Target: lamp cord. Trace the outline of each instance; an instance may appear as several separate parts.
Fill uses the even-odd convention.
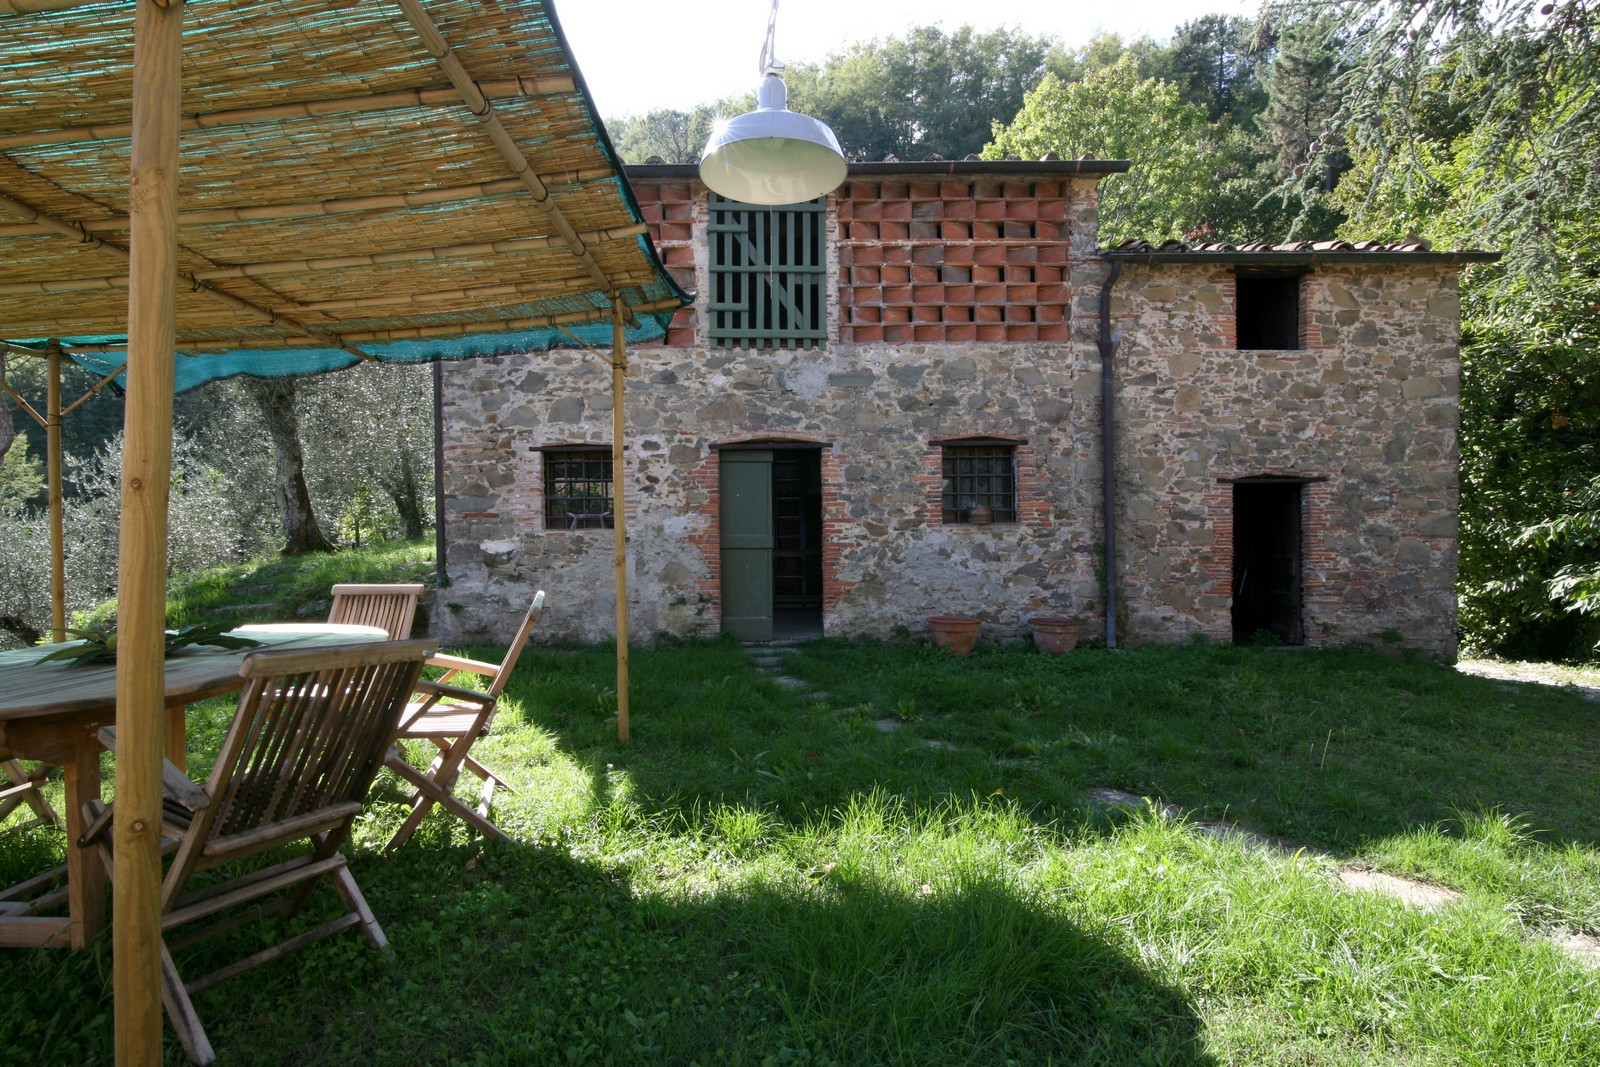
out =
[[[765,40],[760,59],[759,73],[763,76],[769,73],[780,74],[785,66],[775,55],[774,46],[775,28],[779,5],[779,0],[773,0],[769,18]]]

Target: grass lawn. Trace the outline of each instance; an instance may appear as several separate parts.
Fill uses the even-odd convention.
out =
[[[1368,652],[1189,647],[1075,651],[1056,660],[1021,647],[956,658],[916,644],[809,643],[784,657],[784,686],[731,641],[694,641],[633,652],[633,744],[617,746],[612,651],[534,646],[524,655],[492,734],[474,749],[518,788],[496,796],[495,818],[517,841],[500,847],[437,813],[395,854],[378,851],[403,814],[398,779],[382,778],[360,826],[353,867],[394,947],[388,960],[348,933],[196,998],[224,1064],[1600,1064],[1600,978],[1553,947],[1551,930],[1600,934],[1600,704],[1569,688],[1465,676],[1447,667]],[[109,946],[86,952],[12,951],[0,1046],[33,1063],[110,1063]],[[1353,864],[1429,881],[1461,895],[1429,911],[1340,886],[1334,873]],[[0,881],[15,881],[60,851],[60,837],[29,829],[0,834]],[[232,709],[225,699],[196,712],[191,771],[201,774]],[[1097,787],[1151,796],[1188,814],[1101,806],[1087,797]],[[178,960],[244,955],[256,942],[251,930],[179,951]],[[1204,820],[1228,821],[1286,843],[1278,850],[1203,831]]]

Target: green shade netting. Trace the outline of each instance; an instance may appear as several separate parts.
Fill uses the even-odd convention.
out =
[[[569,333],[554,329],[487,334],[473,334],[443,339],[360,346],[377,361],[426,362],[436,359],[455,360],[575,346],[574,337],[602,351],[608,351],[612,342],[612,326],[609,322],[567,327]],[[177,356],[175,367],[174,393],[181,393],[210,381],[240,376],[269,377],[310,375],[347,368],[364,361],[343,349],[250,349]],[[126,353],[112,349],[91,352],[71,351],[74,342],[115,346],[126,338],[95,337],[63,340],[72,361],[96,374],[107,375],[123,364]],[[659,340],[665,333],[665,319],[655,316],[640,317],[637,326],[625,329],[625,338],[629,346]],[[115,384],[125,387],[125,373],[116,374]]]

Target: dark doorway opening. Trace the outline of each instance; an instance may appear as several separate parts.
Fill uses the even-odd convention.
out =
[[[821,637],[823,600],[821,451],[813,449],[775,449],[772,454],[773,602],[773,638]]]
[[[1266,636],[1288,645],[1304,644],[1302,601],[1302,519],[1304,484],[1302,480],[1262,479],[1235,481],[1233,488],[1234,552],[1232,625],[1235,644],[1254,644]]]

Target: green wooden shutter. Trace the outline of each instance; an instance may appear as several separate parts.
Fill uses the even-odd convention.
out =
[[[823,232],[826,219],[826,197],[802,204],[767,207],[739,203],[712,194],[709,228],[712,291],[708,303],[710,340],[720,347],[787,348],[818,347],[826,340],[826,262]]]
[[[773,454],[769,451],[725,451],[720,454],[720,506],[722,630],[738,639],[750,641],[770,640],[773,632],[773,586],[772,563],[773,539],[771,493]]]

